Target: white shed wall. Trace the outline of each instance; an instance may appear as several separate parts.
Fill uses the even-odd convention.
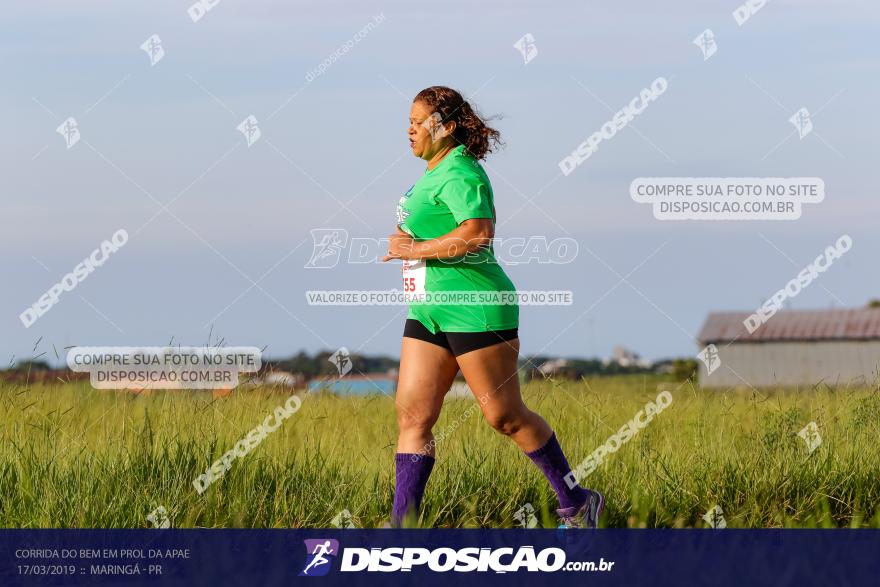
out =
[[[861,380],[870,384],[877,378],[880,367],[880,341],[865,341],[768,342],[760,343],[743,343],[735,342],[725,347],[724,343],[716,344],[722,364],[710,375],[706,374],[706,366],[699,361],[699,381],[703,387],[798,385],[814,385],[820,382],[831,384],[845,384]]]

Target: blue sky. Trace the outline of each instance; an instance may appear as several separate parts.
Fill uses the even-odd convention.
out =
[[[404,314],[400,307],[308,307],[304,293],[308,289],[389,289],[399,286],[398,265],[341,265],[325,271],[307,270],[313,228],[343,228],[353,237],[385,237],[393,228],[396,200],[424,171],[424,163],[409,154],[406,133],[410,100],[421,88],[439,83],[462,90],[483,113],[504,115],[495,122],[507,145],[485,165],[495,191],[500,237],[574,237],[581,249],[571,265],[517,265],[507,269],[519,289],[572,289],[574,306],[521,309],[522,352],[569,356],[605,356],[619,343],[653,359],[697,352],[695,337],[708,311],[754,309],[845,232],[853,238],[853,249],[790,303],[793,308],[855,307],[879,296],[876,167],[878,156],[878,4],[869,2],[770,1],[740,27],[731,15],[738,2],[563,2],[550,7],[538,2],[338,3],[222,0],[196,23],[187,14],[188,2],[98,3],[29,2],[3,10],[0,61],[5,82],[0,97],[7,128],[0,141],[4,165],[0,230],[5,287],[0,288],[0,358],[28,358],[38,338],[40,352],[72,345],[196,345],[221,336],[229,345],[266,347],[269,356],[338,348],[398,355]],[[661,222],[628,194],[630,181],[645,176],[748,177],[822,177],[827,197],[793,222]],[[17,316],[120,227],[131,233],[130,242],[27,330]],[[570,175],[562,177],[557,163],[660,75],[668,79],[668,91]],[[311,84],[305,75],[381,13],[385,18]],[[812,112],[815,132],[799,140],[788,118],[801,106]],[[69,116],[76,118],[83,139],[69,150],[54,129]],[[263,137],[249,148],[236,127],[248,114],[257,117]],[[706,62],[692,40],[706,28],[713,29],[719,51]],[[158,33],[166,56],[152,68],[140,44]],[[539,54],[526,66],[513,44],[531,32]]]

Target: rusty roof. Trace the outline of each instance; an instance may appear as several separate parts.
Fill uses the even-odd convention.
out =
[[[808,310],[787,310],[779,311],[750,334],[742,322],[752,313],[746,312],[721,312],[709,314],[697,338],[701,345],[711,343],[736,341],[749,342],[781,341],[856,340],[880,339],[880,308],[857,308],[851,309]]]

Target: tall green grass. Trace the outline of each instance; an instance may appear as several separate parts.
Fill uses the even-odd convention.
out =
[[[174,527],[327,527],[340,510],[349,510],[357,527],[378,527],[387,521],[392,502],[396,429],[393,400],[385,396],[339,397],[323,393],[302,395],[302,408],[244,458],[236,459],[226,474],[199,496],[191,482],[286,400],[287,392],[265,388],[236,390],[231,397],[213,399],[210,393],[183,391],[155,392],[147,396],[91,389],[87,384],[0,386],[0,527],[148,527],[146,516],[159,505],[166,507]],[[583,482],[607,495],[604,525],[612,527],[703,527],[702,515],[715,505],[721,505],[728,527],[880,527],[880,392],[875,389],[817,389],[804,391],[702,390],[689,384],[665,384],[673,393],[673,403]],[[538,471],[513,443],[490,429],[471,400],[448,400],[437,426],[437,463],[429,483],[420,522],[425,527],[515,527],[514,513],[527,502],[534,505],[542,525],[554,526],[555,497]],[[552,424],[574,467],[657,395],[659,379],[635,376],[567,382],[532,382],[523,389],[527,403]],[[817,422],[823,443],[811,455],[797,434],[810,421]]]

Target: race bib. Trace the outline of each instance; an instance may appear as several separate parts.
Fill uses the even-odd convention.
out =
[[[403,260],[403,267],[402,271],[403,279],[403,290],[406,297],[409,301],[419,301],[425,297],[426,262],[423,260],[418,261],[408,260]]]

